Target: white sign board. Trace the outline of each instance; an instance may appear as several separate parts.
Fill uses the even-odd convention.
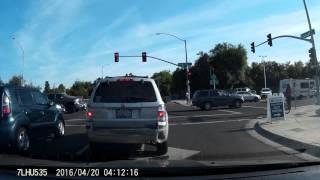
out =
[[[267,116],[269,121],[280,120],[285,120],[285,113],[284,102],[284,98],[283,94],[281,95],[269,95],[267,101],[267,109],[268,113]]]

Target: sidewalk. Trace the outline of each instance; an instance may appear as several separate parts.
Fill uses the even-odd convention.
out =
[[[289,114],[287,115],[286,120],[281,120],[270,122],[265,119],[261,121],[256,123],[255,127],[256,131],[267,138],[272,140],[278,143],[286,146],[301,152],[305,152],[314,156],[320,157],[320,105],[309,105],[307,106],[297,107],[297,109],[293,108]]]
[[[187,104],[185,99],[181,100],[172,100],[171,102],[182,105],[183,106],[192,106],[192,105],[191,101],[189,104]]]

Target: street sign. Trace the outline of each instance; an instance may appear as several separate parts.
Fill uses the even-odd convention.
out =
[[[300,37],[302,38],[306,38],[310,36],[315,34],[315,30],[313,28],[311,31],[307,31],[307,32],[301,34]]]
[[[178,66],[184,68],[186,68],[186,63],[178,63]],[[188,67],[190,68],[192,64],[193,63],[187,63]]]
[[[280,120],[285,120],[284,102],[284,98],[283,94],[281,95],[275,96],[269,95],[267,101],[268,111],[268,119],[269,121]]]

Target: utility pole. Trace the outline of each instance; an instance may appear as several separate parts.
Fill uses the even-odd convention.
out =
[[[310,33],[311,35],[310,38],[313,50],[314,50],[314,56],[316,64],[316,84],[317,96],[317,100],[316,104],[319,105],[320,105],[319,86],[319,66],[318,64],[316,52],[314,38],[313,33]],[[307,18],[309,29],[310,32],[312,31],[311,21],[309,15],[307,7],[305,0],[303,0],[305,10]]]
[[[264,84],[265,86],[263,87],[267,88],[266,83],[266,75],[265,66],[265,62],[264,58],[268,57],[266,56],[258,56],[262,58],[263,65],[264,69]]]

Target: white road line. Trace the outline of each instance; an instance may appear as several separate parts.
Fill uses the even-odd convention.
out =
[[[268,109],[266,107],[262,107],[250,106],[241,106],[243,107],[250,108],[263,109]]]
[[[87,119],[67,119],[64,121],[72,121],[70,122],[75,121],[85,121]]]
[[[85,127],[84,123],[83,125],[77,125],[67,124],[64,126],[69,127]]]
[[[220,109],[217,111],[224,112],[235,114],[243,114],[243,113],[229,110]]]
[[[254,119],[238,119],[234,120],[229,120],[217,121],[201,122],[192,122],[176,123],[170,123],[168,124],[172,126],[181,125],[195,125],[208,124],[212,124],[223,123],[238,122],[245,121],[256,120]]]
[[[190,118],[205,117],[211,117],[220,116],[231,115],[229,114],[210,114],[208,115],[200,115],[186,116],[170,116],[169,114],[169,119],[186,118]]]
[[[82,153],[88,149],[89,149],[89,145],[87,143],[87,145],[83,147],[83,148],[76,152],[77,155],[81,155]]]

